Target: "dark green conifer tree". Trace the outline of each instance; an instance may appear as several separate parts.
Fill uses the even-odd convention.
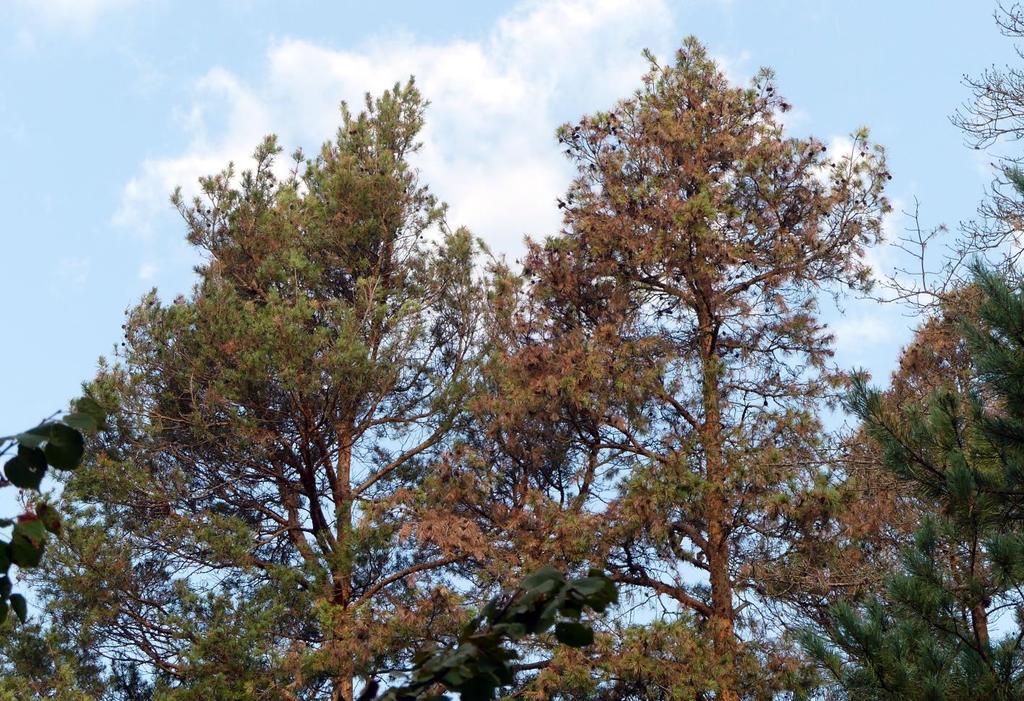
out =
[[[885,465],[936,508],[922,522],[913,546],[905,554],[903,564],[878,597],[837,605],[818,633],[808,635],[805,644],[850,699],[971,700],[999,701],[1024,698],[1024,369],[1024,289],[1011,287],[1004,278],[976,265],[974,283],[981,298],[977,322],[964,324],[962,331],[971,362],[971,380],[966,388],[947,387],[936,390],[924,406],[895,409],[885,402],[882,394],[859,383],[849,401],[871,438],[881,447]]]

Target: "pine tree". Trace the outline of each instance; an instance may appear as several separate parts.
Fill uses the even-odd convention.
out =
[[[858,598],[883,590],[887,577],[901,565],[903,549],[913,544],[914,533],[925,516],[936,509],[936,504],[886,467],[882,450],[868,435],[864,425],[843,432],[834,448],[831,468],[822,475],[821,486],[802,512],[811,518],[801,519],[788,537],[793,546],[788,556],[763,571],[762,577],[777,596],[782,596],[803,622],[828,620],[831,603]],[[941,301],[928,307],[929,314],[917,329],[911,342],[901,351],[888,388],[878,396],[884,411],[897,413],[924,404],[936,389],[952,387],[958,391],[968,391],[973,373],[970,352],[961,330],[965,319],[978,319],[978,290],[974,285],[944,292]]]
[[[954,382],[956,375],[931,393],[923,407],[887,403],[883,394],[860,383],[851,395],[851,406],[881,449],[885,465],[933,507],[923,520],[912,547],[905,552],[903,564],[880,595],[838,605],[818,635],[808,635],[806,644],[851,699],[1008,700],[1024,697],[1024,596],[1020,593],[1024,578],[1024,424],[1024,289],[1013,288],[1000,276],[976,266],[973,291],[978,299],[978,321],[963,323],[960,337],[970,365],[969,381]]]
[[[698,42],[689,39],[668,66],[654,61],[635,96],[560,130],[559,138],[579,175],[562,201],[564,232],[529,247],[520,287],[511,272],[501,278],[491,324],[496,357],[488,373],[489,399],[476,405],[487,429],[466,456],[470,472],[491,474],[489,497],[477,506],[493,531],[505,533],[511,560],[604,566],[634,601],[654,601],[651,625],[612,624],[593,659],[556,655],[536,682],[546,693],[584,699],[597,692],[629,699],[768,698],[774,685],[800,686],[798,667],[787,653],[775,654],[767,636],[745,626],[741,613],[766,594],[758,569],[783,556],[792,519],[814,517],[803,498],[821,467],[822,432],[815,414],[841,378],[828,367],[832,340],[818,316],[818,295],[843,287],[863,289],[871,277],[861,254],[880,236],[881,216],[886,212],[884,155],[859,131],[851,153],[830,155],[819,141],[785,137],[778,115],[790,106],[777,94],[769,72],[761,72],[748,87],[734,87]]]
[[[164,305],[154,291],[128,313],[123,348],[114,364],[102,366],[91,390],[116,409],[104,438],[63,492],[73,520],[42,583],[53,623],[90,642],[101,659],[135,668],[154,684],[154,699],[352,699],[360,679],[405,670],[410,651],[452,634],[464,616],[448,574],[482,551],[447,512],[431,508],[436,495],[423,487],[465,414],[463,398],[472,382],[481,291],[474,263],[476,244],[467,232],[447,230],[443,207],[422,184],[408,159],[417,150],[425,103],[411,81],[367,102],[358,116],[344,109],[338,136],[311,159],[297,153],[293,170],[279,178],[275,165],[280,149],[271,137],[256,150],[254,168],[237,175],[232,168],[202,180],[202,195],[190,203],[175,195],[191,243],[205,255],[193,294]]]
[[[96,659],[89,654],[88,646],[78,644],[55,629],[44,630],[34,622],[17,627],[7,622],[0,630],[0,661],[0,701],[21,701],[25,699],[54,699],[58,701],[98,701],[103,698],[110,680]],[[131,701],[144,701],[142,697]]]

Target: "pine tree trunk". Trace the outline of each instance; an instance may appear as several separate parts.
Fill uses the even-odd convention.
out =
[[[737,701],[736,684],[734,664],[735,640],[733,620],[734,616],[731,581],[729,575],[729,562],[730,556],[725,529],[721,526],[720,516],[725,513],[723,500],[720,495],[709,499],[708,515],[709,519],[708,537],[710,553],[708,559],[710,574],[711,602],[711,614],[708,622],[711,633],[713,648],[720,665],[719,682],[720,698],[724,701]]]
[[[990,643],[988,617],[986,605],[991,602],[979,600],[972,605],[970,614],[972,628],[980,656],[988,662],[990,658]],[[983,575],[979,570],[979,564],[983,559],[980,551],[981,533],[975,529],[972,540],[972,548],[969,573],[971,578],[975,579]]]
[[[708,534],[708,564],[711,595],[711,614],[708,620],[714,651],[719,663],[718,696],[723,701],[738,701],[734,664],[735,642],[733,620],[734,616],[731,578],[729,574],[730,557],[729,536],[729,513],[726,494],[727,467],[724,463],[721,418],[720,362],[717,356],[715,344],[715,333],[709,322],[701,325],[702,400],[704,416],[702,431],[702,439],[706,462],[707,493],[705,505]]]
[[[352,526],[351,461],[351,444],[352,430],[347,426],[337,431],[338,447],[339,452],[336,470],[337,487],[335,493],[337,552],[334,560],[332,604],[346,610],[352,599],[352,558],[350,538]],[[338,669],[332,701],[353,701],[353,680],[354,674],[352,654],[348,647],[349,643],[348,618],[343,615],[334,617],[334,640],[344,641],[337,658]]]
[[[974,605],[971,611],[972,625],[974,632],[982,657],[987,659],[989,655],[989,648],[990,642],[988,626],[988,618],[987,611],[983,603],[979,602]]]
[[[341,677],[336,681],[336,685],[332,697],[332,701],[353,701],[353,690],[352,675],[345,677]]]

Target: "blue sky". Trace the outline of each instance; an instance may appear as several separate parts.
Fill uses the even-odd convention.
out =
[[[989,155],[968,150],[947,117],[967,96],[960,76],[1015,59],[1009,42],[999,35],[986,1],[706,0],[549,0],[541,2],[230,0],[0,0],[0,237],[4,252],[0,291],[8,334],[0,350],[0,430],[17,430],[61,408],[119,340],[123,311],[154,285],[166,300],[190,289],[196,257],[183,242],[184,229],[166,201],[171,188],[246,157],[264,133],[280,133],[285,148],[315,148],[334,132],[340,100],[356,101],[414,73],[432,104],[419,165],[434,190],[451,204],[450,222],[468,226],[496,250],[516,256],[523,234],[541,236],[558,230],[556,199],[572,175],[553,140],[555,126],[624,97],[639,83],[644,46],[666,57],[688,33],[698,36],[738,81],[765,64],[776,70],[780,91],[796,106],[787,121],[792,132],[832,141],[865,124],[888,150],[894,179],[888,192],[899,210],[919,198],[924,222],[953,224],[972,215],[990,177]],[[913,322],[901,309],[849,300],[845,315],[831,315],[841,365],[867,367],[884,378]],[[883,269],[895,260],[892,251],[879,250],[872,257]],[[894,234],[906,223],[897,214],[888,224]]]

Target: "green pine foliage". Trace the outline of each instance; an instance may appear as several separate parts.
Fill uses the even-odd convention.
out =
[[[433,473],[465,419],[465,396],[474,382],[477,318],[484,295],[475,263],[478,246],[466,230],[449,230],[443,206],[422,183],[409,158],[416,151],[426,103],[411,81],[368,101],[359,115],[344,109],[338,135],[311,158],[297,153],[291,168],[277,166],[280,149],[272,137],[256,148],[254,168],[237,174],[233,167],[201,181],[202,193],[193,201],[174,195],[191,243],[204,255],[193,294],[167,303],[150,293],[127,314],[124,345],[115,362],[102,365],[90,390],[113,409],[109,425],[65,488],[66,532],[39,582],[55,623],[75,640],[89,640],[96,655],[137,669],[161,701],[350,698],[359,678],[404,671],[413,652],[456,633],[465,615],[452,576],[479,548],[434,500],[452,493]]]
[[[881,447],[885,466],[914,487],[924,502],[931,505],[901,566],[882,593],[865,601],[836,605],[819,633],[806,636],[806,646],[851,699],[968,700],[998,701],[1024,698],[1024,401],[1024,289],[1011,287],[1003,278],[976,265],[974,282],[982,298],[978,322],[964,325],[962,332],[971,352],[973,384],[965,393],[944,387],[934,392],[925,406],[899,410],[888,408],[881,393],[859,382],[850,396],[851,409],[861,418],[871,438]]]
[[[745,87],[734,86],[703,46],[689,38],[669,65],[654,60],[635,95],[560,129],[557,138],[579,170],[563,201],[563,232],[528,247],[520,272],[498,259],[481,268],[482,246],[467,231],[448,227],[445,205],[422,183],[414,163],[427,104],[411,80],[371,99],[357,115],[343,105],[340,129],[312,158],[298,150],[285,166],[274,136],[257,146],[252,169],[203,177],[196,198],[172,197],[201,261],[192,293],[163,301],[154,289],[126,313],[121,351],[101,367],[72,414],[0,441],[6,485],[27,490],[25,514],[1,521],[0,701],[435,701],[513,698],[570,701],[896,701],[1009,701],[1024,698],[1024,288],[1006,276],[1021,247],[995,272],[982,266],[921,325],[886,393],[855,377],[847,402],[862,428],[849,436],[830,433],[823,413],[850,377],[832,362],[833,340],[818,307],[821,295],[872,286],[865,250],[880,241],[888,205],[885,154],[859,129],[849,153],[832,155],[820,141],[790,138],[778,116],[789,109],[766,70]],[[956,264],[1005,242],[997,230],[960,250]],[[37,496],[51,467],[65,473],[59,502]],[[1013,165],[1002,172],[1021,195],[1024,171]],[[19,576],[35,587],[36,604],[13,589]],[[1018,235],[1020,216],[998,223]]]

